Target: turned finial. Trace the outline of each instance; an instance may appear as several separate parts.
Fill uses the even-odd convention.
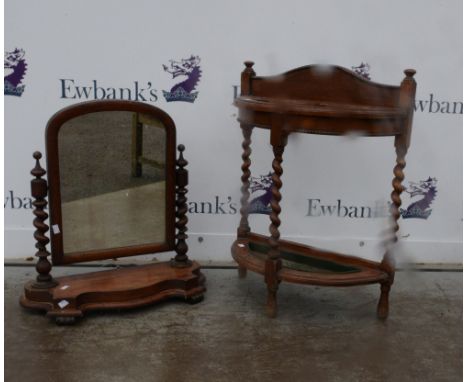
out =
[[[257,75],[256,74],[253,68],[254,64],[254,62],[252,61],[246,61],[244,62],[245,68],[242,74],[249,76],[249,77],[253,76]]]
[[[252,61],[247,60],[247,61],[244,62],[244,66],[245,65],[247,69],[251,69],[254,65],[255,63]]]
[[[182,170],[186,165],[187,167],[188,163],[185,159],[183,155],[184,150],[185,152],[185,147],[183,144],[179,144],[177,148],[179,152],[179,157],[177,160],[177,164]]]
[[[246,61],[244,62],[245,68],[241,74],[241,96],[246,95],[250,95],[251,93],[251,78],[255,76],[256,76],[256,74],[253,68],[254,62],[252,61]]]
[[[45,175],[47,173],[46,172],[41,166],[39,161],[42,157],[42,153],[38,151],[36,151],[33,153],[33,157],[36,161],[35,167],[32,169],[30,173],[38,179]]]
[[[408,69],[404,70],[405,75],[410,78],[411,78],[416,74],[416,70],[412,69]]]

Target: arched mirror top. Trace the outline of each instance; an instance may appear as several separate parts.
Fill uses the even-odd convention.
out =
[[[69,120],[82,115],[92,113],[107,111],[124,111],[148,114],[159,120],[165,127],[169,134],[174,134],[174,139],[176,128],[174,122],[170,116],[163,110],[154,106],[134,101],[116,100],[100,100],[98,101],[89,101],[75,104],[64,108],[55,113],[48,121],[46,127],[46,142],[57,137],[60,129],[63,124]]]

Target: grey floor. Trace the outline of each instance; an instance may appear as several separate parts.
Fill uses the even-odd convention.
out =
[[[35,276],[33,267],[5,267],[5,381],[46,381],[50,382],[87,381],[217,381],[347,381],[462,381],[462,272],[398,272],[391,295],[390,316],[386,322],[378,321],[374,315],[379,291],[377,285],[351,288],[323,288],[286,284],[280,285],[278,318],[269,320],[264,314],[265,287],[261,276],[250,273],[245,280],[238,280],[236,270],[205,270],[208,291],[203,302],[195,306],[176,301],[131,311],[91,313],[74,326],[57,326],[41,314],[23,310],[18,303],[23,283]],[[54,268],[54,275],[88,272],[90,268]]]

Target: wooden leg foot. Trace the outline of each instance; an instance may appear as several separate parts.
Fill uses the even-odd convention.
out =
[[[380,299],[379,299],[377,312],[378,318],[382,319],[386,319],[388,317],[389,307],[389,294],[391,286],[388,284],[381,284],[381,290]]]
[[[238,277],[241,279],[246,278],[247,274],[247,269],[243,267],[239,266],[238,269]]]
[[[277,259],[268,259],[265,264],[265,280],[267,287],[268,294],[266,308],[267,315],[272,318],[275,318],[277,315],[277,293],[280,281],[279,282],[277,274],[281,267],[281,261]]]
[[[203,294],[199,294],[187,298],[187,302],[190,304],[196,304],[202,302],[204,298],[204,296]]]
[[[277,307],[276,290],[268,290],[268,295],[266,309],[267,316],[271,318],[275,318],[277,315]]]

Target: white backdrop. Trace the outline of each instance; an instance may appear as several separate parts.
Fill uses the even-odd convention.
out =
[[[423,199],[432,201],[424,219],[418,216],[401,220],[401,260],[412,262],[462,263],[462,2],[433,0],[395,1],[229,1],[168,2],[164,1],[41,1],[6,0],[5,5],[5,53],[21,50],[16,56],[28,66],[18,86],[25,86],[22,95],[5,95],[5,258],[26,258],[34,253],[29,184],[33,150],[44,150],[44,128],[49,117],[62,107],[97,97],[112,96],[113,89],[128,88],[132,97],[160,107],[172,116],[177,126],[178,142],[185,144],[190,173],[189,200],[190,256],[199,260],[227,261],[239,218],[241,134],[232,102],[245,59],[253,60],[258,75],[277,74],[295,67],[315,63],[329,63],[351,68],[363,62],[369,64],[372,81],[399,85],[405,68],[415,68],[418,85],[412,142],[407,159],[405,186],[411,191],[418,184],[420,195],[403,194],[403,209]],[[290,139],[284,155],[285,176],[281,233],[286,237],[371,258],[380,258],[379,235],[387,219],[367,217],[368,208],[384,211],[390,194],[395,153],[391,139],[358,139],[294,135]],[[162,68],[172,60],[188,59],[192,54],[199,57],[202,74],[195,90],[199,93],[194,103],[165,101],[163,94],[184,77],[174,78]],[[255,130],[253,137],[252,176],[269,175],[272,156],[266,131]],[[251,223],[256,230],[267,232],[267,215],[254,214]],[[354,206],[359,213],[349,216]]]

